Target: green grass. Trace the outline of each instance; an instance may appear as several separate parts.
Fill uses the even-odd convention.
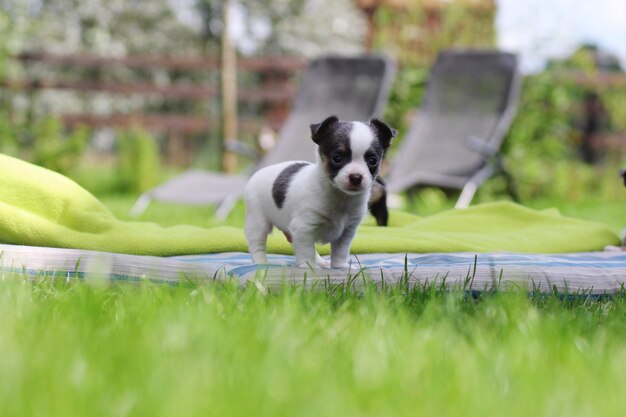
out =
[[[626,197],[618,200],[602,201],[587,200],[574,203],[565,202],[546,199],[530,202],[529,206],[538,209],[553,207],[557,208],[563,215],[597,222],[603,223],[609,226],[620,235],[622,231],[626,226]]]
[[[563,215],[606,224],[619,234],[626,225],[626,197],[619,200],[594,201],[593,199],[573,203],[556,200],[544,199],[526,202],[524,204],[534,209],[557,208]],[[242,203],[237,204],[226,220],[219,222],[213,217],[214,209],[208,206],[185,206],[173,204],[153,203],[138,220],[155,222],[167,226],[179,224],[191,224],[204,227],[209,227],[221,224],[243,227],[244,219],[244,208]],[[119,219],[130,220],[129,211],[137,197],[122,195],[111,195],[100,198]],[[426,199],[407,204],[409,211],[425,216],[431,215],[453,207],[453,202],[448,200],[440,200],[430,201]]]
[[[0,415],[5,416],[316,416],[449,416],[611,416],[626,413],[622,394],[626,388],[626,301],[562,300],[554,296],[531,300],[524,292],[500,293],[475,300],[458,291],[444,293],[430,288],[408,293],[400,287],[383,292],[367,289],[362,295],[344,291],[308,292],[294,287],[274,296],[252,285],[242,290],[229,283],[175,288],[149,285],[91,286],[85,283],[29,283],[16,276],[4,276],[0,283]]]
[[[118,285],[77,282],[29,282],[14,274],[0,275],[0,416],[327,416],[600,416],[624,415],[626,408],[622,395],[626,388],[626,298],[602,300],[558,298],[555,294],[533,299],[525,291],[490,294],[474,299],[459,291],[444,292],[431,288],[409,292],[400,286],[377,292],[370,288],[358,294],[338,288],[315,292],[290,287],[271,295],[260,284],[240,288],[233,283],[208,283],[200,286]],[[534,208],[557,207],[566,215],[607,223],[618,232],[624,225],[624,201],[569,203],[544,200],[527,203]],[[208,227],[216,224],[210,208],[153,204],[140,219],[167,225],[185,223]],[[432,192],[419,199],[413,209],[424,216],[448,207],[451,203]],[[101,198],[117,217],[127,219],[134,197],[106,195]],[[240,204],[225,223],[240,226],[243,221],[243,208]]]

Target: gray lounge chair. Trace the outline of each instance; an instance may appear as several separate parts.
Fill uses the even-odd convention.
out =
[[[292,111],[280,131],[277,145],[256,164],[255,170],[272,164],[290,160],[314,160],[315,146],[310,137],[309,124],[320,121],[333,113],[343,120],[366,120],[379,115],[386,103],[395,72],[395,66],[389,59],[379,56],[340,57],[336,56],[326,56],[311,61],[301,81]],[[199,170],[190,170],[143,194],[131,210],[132,216],[139,216],[152,201],[157,201],[187,204],[218,204],[216,215],[220,219],[226,216],[240,197],[247,181],[249,175],[229,175],[217,172],[210,172]]]
[[[462,189],[461,194],[456,204],[457,208],[468,207],[478,187],[497,170],[507,175],[502,166],[499,149],[515,115],[521,83],[517,59],[513,54],[495,51],[448,51],[440,53],[431,71],[422,105],[395,155],[386,179],[388,192],[395,193],[424,186],[433,186],[448,189]],[[508,176],[509,192],[516,198],[510,176]]]

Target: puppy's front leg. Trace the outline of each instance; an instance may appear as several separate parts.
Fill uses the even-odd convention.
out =
[[[315,246],[314,229],[305,223],[298,222],[290,225],[293,241],[293,246],[296,258],[296,265],[300,267],[315,267],[316,263],[316,251]]]
[[[314,241],[304,238],[298,238],[294,235],[293,245],[296,258],[296,265],[299,267],[315,267],[316,263],[316,253]]]
[[[339,238],[331,242],[331,268],[347,268],[349,264],[350,249],[351,243],[355,236],[358,227],[359,221],[354,221],[348,225]]]
[[[330,262],[323,259],[316,250],[316,255],[315,253],[316,259],[316,265],[321,268],[329,268],[330,266]]]

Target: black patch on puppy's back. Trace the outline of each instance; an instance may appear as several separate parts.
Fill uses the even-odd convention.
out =
[[[283,205],[286,198],[287,191],[293,177],[300,169],[310,164],[306,162],[298,162],[300,163],[295,163],[288,166],[282,170],[275,180],[272,187],[272,196],[275,203],[278,208],[281,209]]]

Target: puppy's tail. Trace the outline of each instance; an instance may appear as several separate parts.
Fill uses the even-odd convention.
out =
[[[372,190],[370,199],[368,203],[370,212],[375,218],[378,226],[388,226],[388,219],[389,215],[386,201],[387,197],[384,180],[378,175],[372,186]]]

